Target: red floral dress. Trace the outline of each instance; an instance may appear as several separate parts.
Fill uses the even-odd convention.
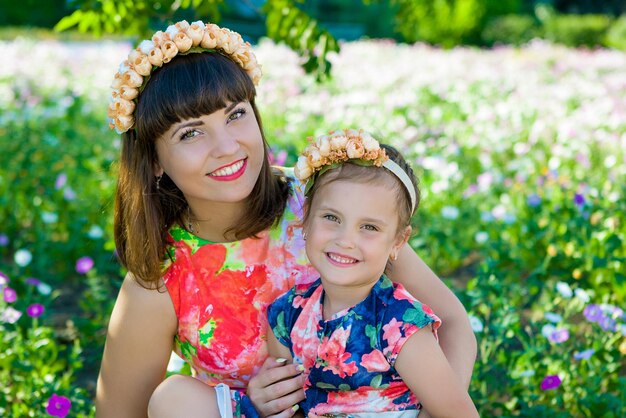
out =
[[[178,320],[178,329],[175,341],[175,352],[190,364],[195,377],[212,386],[222,383],[226,384],[232,389],[243,391],[251,378],[258,370],[268,355],[266,339],[269,330],[266,313],[268,305],[294,285],[312,282],[319,276],[308,263],[304,249],[301,226],[303,195],[292,185],[293,190],[283,217],[278,225],[260,234],[258,239],[250,238],[228,243],[213,243],[197,237],[179,227],[173,227],[170,231],[170,241],[169,254],[172,260],[164,266],[164,282],[171,297]]]

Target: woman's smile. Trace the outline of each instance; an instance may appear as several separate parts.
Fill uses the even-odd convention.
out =
[[[220,181],[231,181],[236,179],[242,176],[246,170],[247,162],[247,158],[244,158],[233,163],[229,165],[221,167],[218,169],[208,174],[209,177],[215,180]]]

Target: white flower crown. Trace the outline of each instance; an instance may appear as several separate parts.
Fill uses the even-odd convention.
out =
[[[412,211],[416,208],[416,195],[414,187],[407,173],[396,163],[389,159],[384,149],[380,147],[379,142],[364,130],[345,129],[330,132],[329,135],[322,135],[313,140],[312,136],[307,139],[312,143],[307,146],[298,160],[294,170],[295,177],[306,184],[304,192],[306,196],[314,183],[315,179],[328,170],[335,168],[346,162],[364,166],[373,166],[386,168],[400,180],[410,195]]]
[[[165,32],[159,31],[154,34],[151,40],[143,40],[137,48],[130,52],[127,59],[121,64],[112,84],[112,100],[108,109],[109,127],[120,133],[130,130],[135,124],[134,112],[136,105],[136,100],[149,78],[152,71],[173,59],[176,55],[194,52],[217,51],[227,56],[245,70],[255,84],[259,82],[262,72],[249,43],[244,41],[239,33],[212,24],[199,21],[190,24],[184,20],[169,26]]]

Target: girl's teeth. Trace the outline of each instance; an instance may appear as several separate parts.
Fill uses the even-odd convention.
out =
[[[356,262],[356,260],[352,259],[350,259],[338,256],[333,254],[329,254],[329,257],[334,261],[340,263],[347,264],[351,264]]]
[[[210,173],[210,176],[226,176],[231,175],[238,171],[242,167],[244,162],[242,161],[237,162],[237,163],[225,168],[216,171],[212,173]]]

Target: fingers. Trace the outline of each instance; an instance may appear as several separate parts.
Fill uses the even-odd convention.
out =
[[[303,389],[304,381],[304,377],[301,373],[303,369],[302,365],[288,364],[284,360],[268,358],[263,365],[255,377],[252,378],[248,385],[247,394],[257,410],[263,417],[275,416],[280,418],[293,416],[296,411],[292,409],[299,402],[304,399],[304,393]]]
[[[249,382],[248,388],[264,388],[281,381],[299,375],[303,370],[302,366],[293,364],[288,364],[284,361],[276,360],[272,358],[268,358],[255,376]],[[282,391],[281,395],[285,393]]]
[[[280,412],[280,413],[273,415],[272,415],[267,418],[288,418],[294,416],[300,409],[298,405],[294,405],[294,406]],[[301,416],[303,416],[302,413]]]

